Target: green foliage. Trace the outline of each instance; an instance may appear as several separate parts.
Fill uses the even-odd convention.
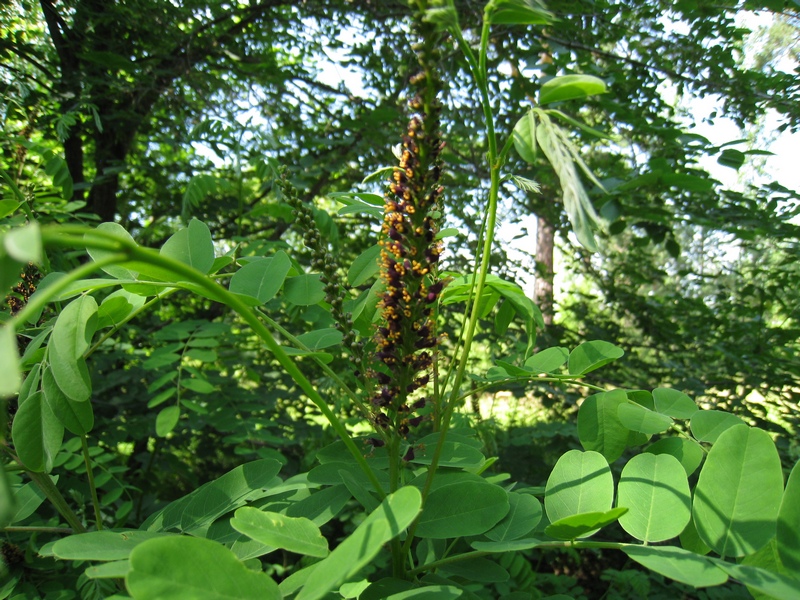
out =
[[[731,205],[715,204],[720,214],[687,206],[707,202],[715,184],[690,166],[693,145],[655,131],[669,128],[657,111],[631,118],[649,94],[634,73],[604,73],[605,51],[589,66],[580,47],[552,37],[553,14],[533,0],[490,0],[481,22],[454,2],[413,1],[410,36],[394,22],[379,21],[391,33],[348,45],[347,61],[363,65],[367,94],[396,99],[411,74],[413,117],[404,139],[386,198],[353,186],[372,161],[386,167],[374,140],[397,123],[394,100],[371,101],[319,83],[303,61],[346,44],[339,37],[343,15],[358,29],[389,13],[371,3],[282,5],[110,6],[105,13],[82,1],[62,15],[46,3],[44,24],[0,11],[4,23],[26,26],[0,48],[22,78],[39,63],[58,68],[57,86],[35,81],[35,99],[3,89],[12,130],[45,106],[65,157],[43,143],[3,136],[3,178],[11,195],[0,199],[0,288],[12,301],[0,324],[3,411],[0,520],[3,530],[0,597],[163,598],[480,598],[575,597],[695,594],[733,579],[758,594],[783,599],[800,594],[798,545],[800,480],[794,464],[784,490],[784,464],[795,461],[756,420],[710,405],[666,373],[708,363],[687,352],[649,370],[630,371],[632,327],[601,336],[585,323],[607,309],[600,301],[586,301],[579,331],[553,336],[495,238],[509,180],[531,194],[561,194],[547,213],[560,226],[568,222],[586,250],[634,239],[622,275],[651,264],[637,249],[660,243],[673,259],[682,251],[671,221],[704,215],[703,227],[730,218]],[[213,110],[210,97],[236,96],[247,73],[256,74],[275,121],[275,135],[263,139],[221,119],[207,119],[184,133],[192,105]],[[512,413],[506,430],[481,414],[481,400],[500,389],[553,407],[546,421],[525,423]],[[634,121],[628,142],[650,153],[643,173],[591,145],[625,129]],[[476,104],[441,126],[454,146],[440,144],[440,80],[450,78],[455,95],[475,90]],[[541,80],[500,84],[493,71],[498,61],[526,64],[546,51]],[[169,131],[206,144],[223,166],[202,166],[189,143],[174,150],[158,140]],[[550,560],[580,560],[592,576],[581,581],[537,571]],[[695,24],[737,41],[723,8],[703,4],[708,14]],[[621,19],[660,24],[661,3],[619,6]],[[703,152],[738,170],[748,153],[701,144]],[[175,39],[139,26],[140,8],[181,33]],[[700,67],[727,74],[725,56],[701,45]],[[791,305],[762,310],[773,321],[764,330],[786,333],[775,321],[795,322]],[[579,117],[538,105],[519,118],[521,97],[578,109]],[[763,302],[797,279],[775,279],[776,267],[763,282]],[[486,176],[485,194],[456,194],[473,172]],[[453,164],[452,195],[441,193],[442,159]],[[792,231],[788,216],[761,225],[772,236]],[[719,307],[689,303],[691,314],[726,319]],[[96,215],[121,221],[98,223],[73,196],[90,200]],[[459,46],[463,62],[448,64],[447,39]],[[541,183],[505,172],[534,166]],[[503,472],[516,461],[532,463],[520,478]],[[81,157],[91,148],[94,173],[88,183]],[[274,187],[278,151],[289,173]],[[551,417],[576,418],[566,403],[579,403],[576,428]],[[410,47],[422,72],[407,74]],[[301,33],[311,22],[326,34],[317,38]],[[504,48],[505,31],[519,36],[519,46]],[[759,81],[773,92],[782,79],[763,76]],[[135,141],[142,130],[153,134],[144,150]],[[439,269],[444,240],[454,256]],[[629,47],[643,53],[647,43],[634,35]],[[658,318],[646,303],[633,316]],[[689,333],[652,334],[670,343]],[[595,49],[616,47],[599,33]],[[231,65],[231,77],[221,76],[220,60]],[[649,231],[644,244],[628,229]],[[373,224],[385,219],[377,245]],[[183,71],[170,62],[178,47]],[[529,166],[513,163],[511,146]],[[478,246],[459,245],[474,232]],[[55,44],[42,44],[45,26]],[[178,88],[187,98],[167,99]]]

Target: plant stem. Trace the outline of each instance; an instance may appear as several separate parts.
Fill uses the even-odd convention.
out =
[[[90,460],[88,443],[86,435],[80,436],[84,460],[86,465],[87,477],[91,494],[95,517],[97,530],[99,531],[103,529],[102,524],[102,517],[100,511],[100,506]]]
[[[481,40],[481,53],[476,71],[473,58],[470,62],[475,80],[480,90],[488,141],[488,154],[491,180],[488,201],[486,227],[479,271],[475,283],[472,305],[462,348],[450,394],[450,398],[444,411],[439,439],[433,455],[423,491],[423,502],[429,493],[452,415],[455,409],[460,387],[465,375],[472,342],[479,318],[480,303],[489,267],[496,223],[500,178],[500,165],[497,161],[497,145],[487,83],[485,54],[487,49],[489,30],[488,12],[492,2],[485,9]]]
[[[10,327],[17,328],[19,324],[25,322],[30,315],[34,315],[56,297],[73,283],[90,275],[100,268],[124,261],[127,255],[121,253],[117,253],[106,257],[96,262],[90,262],[80,266],[66,274],[50,285],[31,296],[28,302],[16,315],[7,322]]]
[[[394,492],[399,488],[400,454],[400,437],[394,433],[389,441],[387,450],[389,457],[389,470],[390,492]],[[405,554],[401,543],[399,537],[395,536],[390,543],[392,559],[392,569],[394,578],[404,578],[404,568],[405,566],[403,558]]]
[[[10,533],[19,532],[47,533],[56,534],[63,534],[70,535],[74,533],[74,530],[70,528],[52,527],[21,526],[8,526],[1,529],[1,531]]]
[[[491,382],[477,387],[463,394],[457,398],[456,403],[458,404],[477,393],[484,391],[500,384],[507,383],[538,382],[561,383],[583,387],[599,392],[607,391],[602,387],[572,378],[568,376],[556,376],[538,377],[533,375],[530,377],[512,377],[495,382]]]
[[[72,529],[74,533],[85,533],[87,530],[80,521],[78,517],[67,503],[63,496],[46,473],[37,473],[28,471],[28,474],[31,479],[40,489],[43,492],[50,502],[67,522]]]
[[[486,55],[488,46],[490,24],[489,15],[495,3],[489,2],[484,10],[480,52],[478,62],[465,40],[458,24],[453,28],[453,32],[468,61],[474,79],[479,89],[487,134],[490,175],[491,180],[487,206],[486,227],[478,274],[474,284],[471,310],[464,337],[464,341],[450,393],[450,397],[443,411],[440,434],[432,456],[425,483],[422,492],[423,506],[431,488],[449,427],[450,420],[456,407],[460,387],[463,381],[478,320],[481,299],[489,267],[496,223],[500,178],[500,163],[497,159],[497,144],[488,88]],[[404,553],[409,550],[418,523],[418,519],[410,526],[407,539],[403,549]]]
[[[362,416],[368,419],[369,411],[358,396],[343,380],[339,375],[318,357],[312,354],[310,357],[330,378],[338,384],[341,389],[353,402],[361,412]],[[260,317],[274,329],[299,349],[308,352],[313,352],[296,337],[264,313],[263,311],[259,310]],[[383,436],[383,431],[378,428],[377,432]]]
[[[111,251],[116,253],[96,263],[83,266],[75,270],[87,274],[102,265],[138,261],[144,262],[167,270],[208,293],[211,298],[225,304],[234,310],[249,324],[286,371],[323,414],[351,453],[359,466],[365,474],[382,500],[386,495],[375,474],[355,444],[344,426],[312,384],[303,374],[251,308],[239,298],[201,272],[173,258],[162,255],[154,250],[141,247],[133,242],[102,231],[79,226],[57,226],[42,230],[42,239],[45,244],[60,246],[92,248]]]

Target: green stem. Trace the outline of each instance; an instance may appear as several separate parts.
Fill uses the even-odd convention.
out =
[[[54,534],[63,534],[70,535],[74,533],[74,530],[70,528],[52,527],[19,526],[8,526],[0,530],[1,531],[10,533],[19,532],[47,533]]]
[[[32,295],[28,302],[13,318],[8,321],[8,325],[16,329],[20,324],[25,322],[29,317],[36,314],[42,309],[54,298],[69,287],[73,283],[90,275],[98,269],[124,261],[127,256],[122,253],[118,253],[106,257],[96,262],[90,262],[79,267],[59,278],[55,282],[43,289],[37,290],[36,294]]]
[[[152,299],[147,301],[140,307],[132,312],[118,323],[116,323],[89,348],[84,355],[84,358],[87,358],[96,351],[99,346],[118,331],[122,328],[121,327],[153,305],[159,302],[165,297],[179,290],[179,287],[166,290]]]
[[[584,387],[595,391],[602,392],[607,391],[599,386],[565,376],[561,377],[557,376],[539,377],[513,377],[499,381],[489,383],[479,386],[460,396],[456,400],[457,405],[475,394],[504,383],[540,382],[561,383]]]
[[[401,439],[397,434],[391,436],[387,444],[387,450],[389,458],[389,477],[390,493],[394,492],[399,488],[400,468],[400,445]],[[393,577],[402,579],[404,576],[404,568],[405,566],[403,558],[405,555],[402,545],[398,537],[394,537],[390,543],[391,549]]]
[[[87,531],[81,522],[47,474],[43,473],[28,472],[29,477],[35,483],[65,520],[75,533],[84,533]]]
[[[621,550],[627,546],[639,546],[636,544],[628,544],[612,542],[565,541],[552,541],[550,542],[541,542],[531,549],[541,550],[542,549],[584,548],[607,549],[614,549]],[[492,554],[492,552],[484,551],[473,551],[460,554],[434,561],[413,569],[409,570],[408,575],[412,576],[444,566]]]
[[[340,388],[353,402],[361,412],[366,419],[370,413],[359,397],[343,380],[339,375],[318,357],[311,353],[310,357],[331,379],[337,383]],[[313,352],[305,344],[275,321],[266,315],[263,311],[259,310],[259,314],[263,320],[295,346],[299,349],[308,352]],[[383,435],[383,431],[377,428],[377,432]]]
[[[86,435],[80,436],[82,447],[83,455],[86,467],[87,477],[89,485],[95,517],[97,530],[99,531],[103,529],[102,524],[102,517],[100,511],[100,506],[93,474]]]
[[[487,134],[488,150],[491,183],[489,191],[485,233],[479,271],[474,286],[474,295],[466,332],[448,402],[444,409],[439,437],[435,448],[422,492],[423,506],[431,489],[453,413],[455,409],[460,387],[463,381],[479,316],[480,303],[488,272],[496,224],[500,179],[500,164],[497,158],[497,144],[489,94],[486,56],[487,52],[490,26],[489,14],[494,5],[491,1],[484,10],[479,61],[476,62],[474,55],[464,39],[459,27],[455,25],[453,32],[468,61],[474,79],[479,89]],[[418,523],[418,519],[410,526],[407,539],[403,549],[404,553],[409,550]]]
[[[473,551],[452,556],[428,563],[414,569],[409,570],[408,575],[412,576],[444,566],[451,564],[484,556],[492,553],[484,551]]]
[[[169,271],[206,292],[213,298],[235,310],[252,328],[284,369],[324,415],[367,477],[382,500],[386,495],[373,471],[353,441],[345,427],[316,390],[278,343],[272,334],[249,306],[239,298],[201,272],[175,259],[160,254],[154,250],[141,247],[130,240],[120,238],[106,232],[78,226],[57,226],[42,230],[42,239],[45,244],[63,246],[74,246],[114,251],[114,255],[94,264],[92,270],[101,264],[123,263],[133,261],[142,261]],[[78,269],[83,270],[87,264]]]

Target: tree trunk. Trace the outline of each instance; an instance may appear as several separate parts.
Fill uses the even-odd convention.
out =
[[[555,230],[552,222],[545,217],[537,216],[537,244],[535,257],[536,263],[536,276],[534,292],[534,299],[542,313],[545,325],[549,327],[553,324],[554,294],[553,288],[554,278],[554,252]]]

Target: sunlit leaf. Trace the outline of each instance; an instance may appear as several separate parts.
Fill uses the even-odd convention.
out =
[[[618,487],[617,506],[629,508],[628,512],[619,519],[621,527],[636,539],[646,542],[659,542],[678,536],[690,520],[691,512],[691,496],[686,472],[676,458],[666,454],[657,455],[645,453],[633,457],[623,468]]]
[[[188,265],[205,274],[209,272],[214,262],[215,255],[210,230],[206,224],[196,219],[192,219],[187,227],[180,230],[170,237],[160,250],[160,254],[175,259]]]
[[[786,568],[800,574],[800,462],[795,464],[789,476],[780,506],[777,523],[777,547],[781,561]]]
[[[293,518],[278,513],[265,511],[250,507],[242,507],[237,510],[231,522],[231,526],[236,530],[261,543],[292,552],[309,556],[324,557],[328,555],[328,542],[322,535],[318,527],[306,518]]]
[[[113,222],[106,222],[98,225],[97,230],[130,242],[135,243],[129,232],[123,227],[117,223]],[[102,267],[102,270],[117,279],[127,280],[136,279],[138,273],[122,266],[112,265]],[[115,253],[113,251],[91,248],[86,249],[95,262],[100,261]]]
[[[230,291],[252,297],[262,304],[272,299],[283,285],[286,277],[291,267],[291,261],[284,251],[278,251],[274,256],[249,262],[241,267],[233,276],[230,283]]]
[[[477,481],[463,481],[437,488],[429,496],[419,520],[416,533],[419,537],[440,539],[460,537],[484,533],[496,525],[509,511],[510,506],[507,492],[498,486]]]
[[[304,306],[316,304],[325,298],[325,290],[318,274],[304,274],[302,275],[286,278],[284,292],[284,296],[288,302],[297,305]]]
[[[570,374],[579,376],[584,375],[605,365],[623,356],[624,352],[622,349],[610,343],[603,341],[589,341],[581,344],[570,353],[568,369]]]
[[[135,600],[184,600],[188,598],[199,600],[280,600],[281,596],[277,584],[264,573],[251,570],[238,560],[230,550],[214,541],[186,536],[170,536],[147,540],[136,547],[130,554],[130,570],[125,580],[128,591]]]
[[[632,431],[647,434],[654,434],[664,432],[672,426],[673,422],[671,418],[663,414],[652,411],[634,402],[628,402],[621,404],[618,408],[618,416],[623,425]]]
[[[536,117],[534,111],[530,110],[517,123],[512,133],[514,146],[517,152],[523,160],[531,164],[536,164],[537,157],[536,130]]]
[[[695,413],[691,418],[690,425],[692,433],[697,441],[714,443],[723,432],[732,427],[745,424],[740,417],[727,412],[716,410],[702,410]]]
[[[46,403],[43,392],[34,392],[19,407],[14,417],[11,434],[15,449],[18,456],[26,468],[34,472],[48,472],[52,470],[55,457],[61,446],[64,432],[64,427]]]
[[[530,533],[539,523],[543,513],[541,504],[533,495],[510,492],[508,495],[510,507],[508,514],[495,526],[484,534],[491,540],[499,542],[517,539]]]
[[[569,360],[569,349],[561,347],[551,347],[534,354],[525,361],[524,367],[533,373],[552,373],[560,369]]]
[[[566,540],[571,540],[592,535],[600,529],[615,522],[629,510],[625,506],[602,512],[596,512],[582,513],[562,518],[551,523],[545,529],[545,534],[554,538]]]
[[[709,452],[700,474],[694,495],[693,518],[701,539],[722,557],[737,557],[753,553],[765,545],[776,534],[776,523],[783,491],[783,477],[780,459],[773,441],[765,431],[743,425],[737,425],[722,432]]]
[[[657,441],[644,451],[658,455],[661,454],[667,454],[676,458],[681,464],[686,472],[687,476],[692,474],[700,465],[705,455],[703,448],[696,442],[691,439],[679,437],[666,437]]]
[[[374,245],[367,249],[355,259],[348,271],[347,276],[348,282],[351,286],[356,287],[361,285],[377,274],[379,269],[378,258],[380,255],[381,249],[379,245]]]
[[[155,424],[156,434],[160,437],[166,437],[177,425],[180,418],[180,407],[174,405],[163,408],[157,415]]]
[[[587,513],[605,513],[611,510],[614,493],[613,480],[609,466],[605,458],[598,452],[570,450],[559,458],[547,481],[545,496],[545,508],[549,521],[553,523],[565,518]],[[580,535],[581,537],[591,535],[593,530]]]
[[[604,93],[607,91],[605,82],[601,79],[595,76],[580,74],[572,74],[555,77],[549,80],[541,86],[539,94],[539,104],[543,104],[581,98]]]
[[[550,23],[553,19],[553,14],[545,8],[543,4],[537,0],[498,0],[493,3],[494,11],[489,15],[490,23],[498,25],[540,25]]]
[[[53,546],[53,554],[57,557],[64,560],[95,561],[114,561],[127,559],[134,548],[145,541],[156,538],[175,535],[161,532],[150,532],[132,529],[111,531],[107,530],[90,532],[68,536],[57,541]]]
[[[18,262],[23,264],[31,262],[37,264],[42,263],[43,251],[40,226],[38,222],[34,221],[25,226],[13,229],[5,233],[2,237],[3,248],[7,253],[11,257]]]
[[[94,425],[94,416],[91,402],[76,402],[67,397],[59,388],[52,373],[52,369],[48,367],[42,374],[42,391],[49,408],[67,430],[76,435],[85,435],[91,431]]]
[[[660,547],[625,545],[622,549],[630,558],[649,569],[671,579],[696,587],[704,587],[720,585],[728,580],[727,574],[717,567],[711,560],[680,548],[664,546]]]
[[[19,389],[22,382],[22,375],[20,370],[17,338],[14,329],[7,325],[0,325],[0,364],[4,365],[4,372],[3,377],[0,377],[0,399],[6,398],[16,394]],[[0,408],[1,411],[6,409]]]
[[[596,394],[585,399],[578,410],[577,428],[580,441],[585,450],[598,452],[603,455],[609,463],[616,461],[622,454],[628,443],[629,431],[621,422],[618,415],[618,408],[629,401],[624,390],[613,390]]]
[[[690,419],[699,409],[692,399],[687,395],[677,390],[669,388],[657,388],[653,390],[653,397],[656,411],[674,418],[683,419]]]
[[[406,486],[386,497],[377,510],[373,511],[329,556],[314,566],[312,572],[307,574],[305,584],[298,595],[296,600],[319,600],[341,583],[348,580],[373,560],[384,544],[396,537],[412,522],[419,512],[421,505],[421,493],[414,487]]]

